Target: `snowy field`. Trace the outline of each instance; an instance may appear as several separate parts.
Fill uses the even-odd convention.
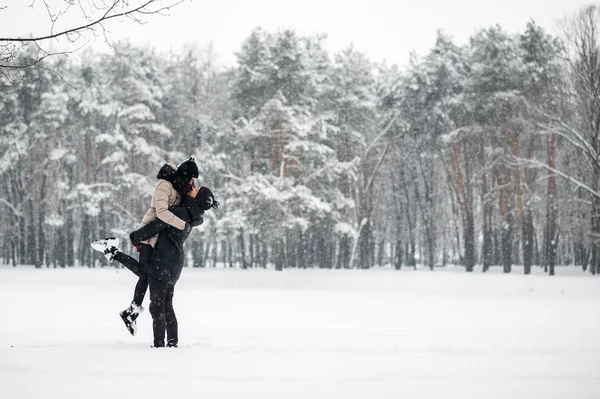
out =
[[[41,269],[0,267],[0,398],[144,398],[263,398],[343,398],[478,398],[600,398],[600,279],[575,270],[558,269],[558,276],[512,274],[466,274],[459,269],[420,271],[383,269],[364,271],[292,270],[277,272],[269,270],[185,270],[175,293],[175,306],[180,325],[180,347],[176,349],[151,349],[151,317],[146,310],[139,319],[139,334],[134,338],[127,333],[117,313],[128,305],[136,278],[127,271],[112,269]]]

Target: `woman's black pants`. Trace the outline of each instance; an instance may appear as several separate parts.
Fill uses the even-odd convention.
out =
[[[145,268],[149,260],[153,250],[152,246],[145,244],[140,244],[139,261],[132,257],[120,252],[115,255],[114,260],[122,264],[131,271],[139,278],[134,290],[133,303],[141,307],[143,301],[148,287],[148,277],[146,273]]]

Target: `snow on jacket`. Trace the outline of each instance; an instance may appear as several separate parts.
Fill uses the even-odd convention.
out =
[[[171,171],[175,169],[166,163],[161,169],[158,174],[159,181],[156,186],[151,201],[151,205],[142,219],[140,227],[144,226],[157,218],[166,223],[180,230],[184,230],[186,223],[169,210],[169,206],[176,206],[180,204],[181,200],[179,193],[174,188],[171,182],[166,179]],[[155,247],[159,235],[154,235],[151,239],[142,242]]]

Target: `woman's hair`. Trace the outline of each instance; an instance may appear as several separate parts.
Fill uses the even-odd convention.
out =
[[[190,186],[189,179],[176,172],[174,177],[172,181],[172,184],[175,190],[179,193],[181,198],[182,198],[189,192],[191,188]]]

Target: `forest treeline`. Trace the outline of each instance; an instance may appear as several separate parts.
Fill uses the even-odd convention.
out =
[[[205,222],[186,243],[190,266],[360,268],[387,265],[395,267],[462,265],[465,269],[501,267],[508,273],[516,263],[528,274],[535,265],[554,273],[555,265],[575,265],[600,274],[600,10],[590,5],[565,18],[561,33],[554,37],[532,21],[516,34],[494,26],[477,31],[461,46],[440,32],[428,53],[401,66],[376,63],[352,47],[334,54],[324,50],[325,37],[303,36],[289,29],[271,33],[257,28],[243,41],[234,67],[220,69],[210,48],[165,53],[121,41],[108,53],[86,51],[79,62],[57,57],[35,63],[36,50],[23,50],[14,61],[31,68],[0,67],[0,257],[4,263],[54,267],[104,265],[105,259],[91,252],[91,240],[114,235],[126,238],[137,225],[149,204],[158,169],[167,161],[181,162],[194,155],[200,167],[200,181],[212,189],[222,206],[205,214]]]

